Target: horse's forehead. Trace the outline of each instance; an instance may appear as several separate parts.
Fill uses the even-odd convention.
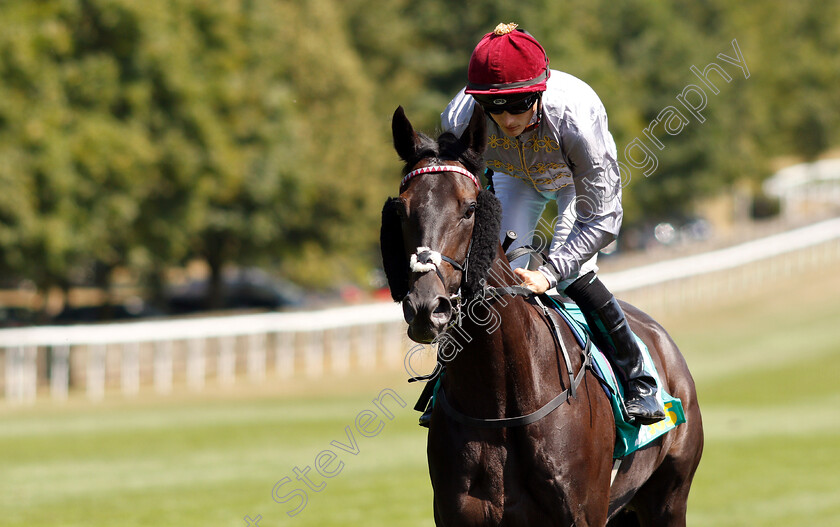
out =
[[[474,184],[468,178],[459,174],[443,172],[439,173],[433,172],[415,178],[401,195],[409,199],[431,199],[443,201],[447,197],[451,197],[458,202],[468,199],[474,190]],[[417,163],[412,169],[413,170],[440,165],[439,161],[432,159],[426,159]],[[447,164],[462,166],[459,162],[446,162]]]
[[[465,177],[450,173],[434,173],[421,176],[408,187],[402,196],[406,199],[410,206],[416,210],[422,209],[434,213],[435,211],[442,212],[464,202],[470,198],[470,188],[464,184]]]

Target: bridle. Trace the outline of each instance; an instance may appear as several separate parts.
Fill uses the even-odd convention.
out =
[[[401,181],[400,188],[401,188],[411,179],[419,175],[431,173],[454,172],[469,177],[479,190],[482,189],[477,177],[468,170],[462,167],[455,165],[435,165],[433,166],[428,166],[416,169],[407,173]]]
[[[448,263],[455,269],[465,273],[469,258],[469,247],[463,264],[460,264],[451,258],[444,255],[427,247],[418,247],[415,253],[411,255],[409,264],[412,272],[421,273],[425,273],[434,270],[437,274],[441,281],[445,284],[443,277],[439,269],[440,264],[444,261]]]
[[[460,326],[462,319],[461,285],[466,281],[469,267],[469,262],[472,246],[471,239],[463,264],[428,247],[417,247],[415,253],[410,256],[410,271],[420,273],[425,273],[434,270],[446,290],[446,283],[439,268],[440,264],[445,261],[455,269],[462,272],[461,282],[457,292],[449,297],[455,311],[452,319],[445,329],[443,333],[455,326]],[[434,173],[453,172],[466,176],[475,184],[477,189],[481,192],[481,186],[477,177],[467,169],[456,165],[432,165],[409,171],[400,183],[401,190],[409,180],[420,175]],[[530,290],[521,286],[514,286],[492,287],[484,285],[481,296],[486,299],[508,295],[528,297],[532,294]],[[525,246],[511,252],[508,256],[509,261],[526,253],[537,253],[531,246]]]
[[[450,295],[449,299],[454,309],[454,314],[444,332],[456,325],[460,325],[462,317],[462,306],[461,285],[466,281],[472,245],[471,240],[463,264],[428,247],[417,247],[415,253],[410,256],[410,271],[418,273],[426,273],[434,270],[446,290],[446,283],[439,267],[445,261],[462,274],[457,292]],[[434,165],[416,169],[407,173],[401,182],[400,188],[406,185],[409,180],[420,175],[434,173],[454,172],[466,176],[475,184],[477,189],[481,191],[481,186],[477,177],[468,170],[460,166],[454,165]]]

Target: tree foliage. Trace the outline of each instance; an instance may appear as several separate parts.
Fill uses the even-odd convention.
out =
[[[129,268],[137,278],[159,284],[162,271],[198,257],[206,261],[218,283],[224,265],[262,265],[310,286],[360,280],[377,262],[376,238],[379,203],[396,189],[398,164],[389,139],[389,115],[401,103],[420,127],[434,133],[442,107],[464,83],[470,52],[480,36],[501,21],[517,21],[545,45],[554,67],[578,76],[594,87],[605,103],[620,153],[690,84],[699,83],[689,67],[703,68],[737,40],[750,71],[709,94],[703,122],[692,121],[676,136],[663,136],[656,172],[646,178],[637,173],[624,193],[628,224],[688,210],[697,198],[728,190],[736,181],[766,176],[768,159],[782,154],[813,158],[837,143],[840,114],[840,8],[836,2],[767,0],[653,3],[640,0],[478,2],[337,0],[10,0],[0,4],[0,261],[2,276],[30,279],[43,289],[95,278],[105,286],[112,268]]]

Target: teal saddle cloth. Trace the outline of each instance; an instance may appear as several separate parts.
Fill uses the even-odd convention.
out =
[[[640,346],[646,371],[655,378],[658,388],[657,397],[665,409],[666,419],[655,424],[638,426],[629,423],[625,420],[622,409],[623,386],[617,379],[612,368],[603,351],[592,345],[592,368],[599,379],[611,403],[616,426],[616,442],[613,454],[613,458],[621,458],[647,445],[659,437],[686,421],[681,401],[666,392],[645,343],[636,335],[637,342]],[[582,348],[587,339],[592,337],[592,330],[588,325],[582,312],[575,303],[560,303],[553,299],[555,308],[572,330]]]

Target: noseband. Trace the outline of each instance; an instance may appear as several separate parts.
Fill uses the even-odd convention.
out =
[[[442,261],[449,263],[452,267],[459,271],[464,272],[469,259],[469,248],[463,265],[444,255],[427,247],[418,247],[415,253],[411,255],[410,262],[410,268],[412,272],[421,273],[429,272],[434,270],[437,274],[441,281],[445,284],[442,274],[440,272],[439,267]]]
[[[467,273],[472,242],[470,242],[463,264],[428,247],[418,247],[415,253],[410,256],[410,271],[423,274],[434,270],[446,290],[446,282],[439,268],[441,262],[447,262],[455,269],[462,272],[461,283],[465,282]],[[480,192],[481,188],[478,178],[465,168],[455,165],[438,165],[424,167],[410,171],[403,179],[400,185],[401,190],[410,179],[423,174],[452,172],[467,176],[476,186]],[[451,322],[446,329],[459,324],[461,320],[461,287],[459,283],[458,291],[450,296],[455,312]]]

